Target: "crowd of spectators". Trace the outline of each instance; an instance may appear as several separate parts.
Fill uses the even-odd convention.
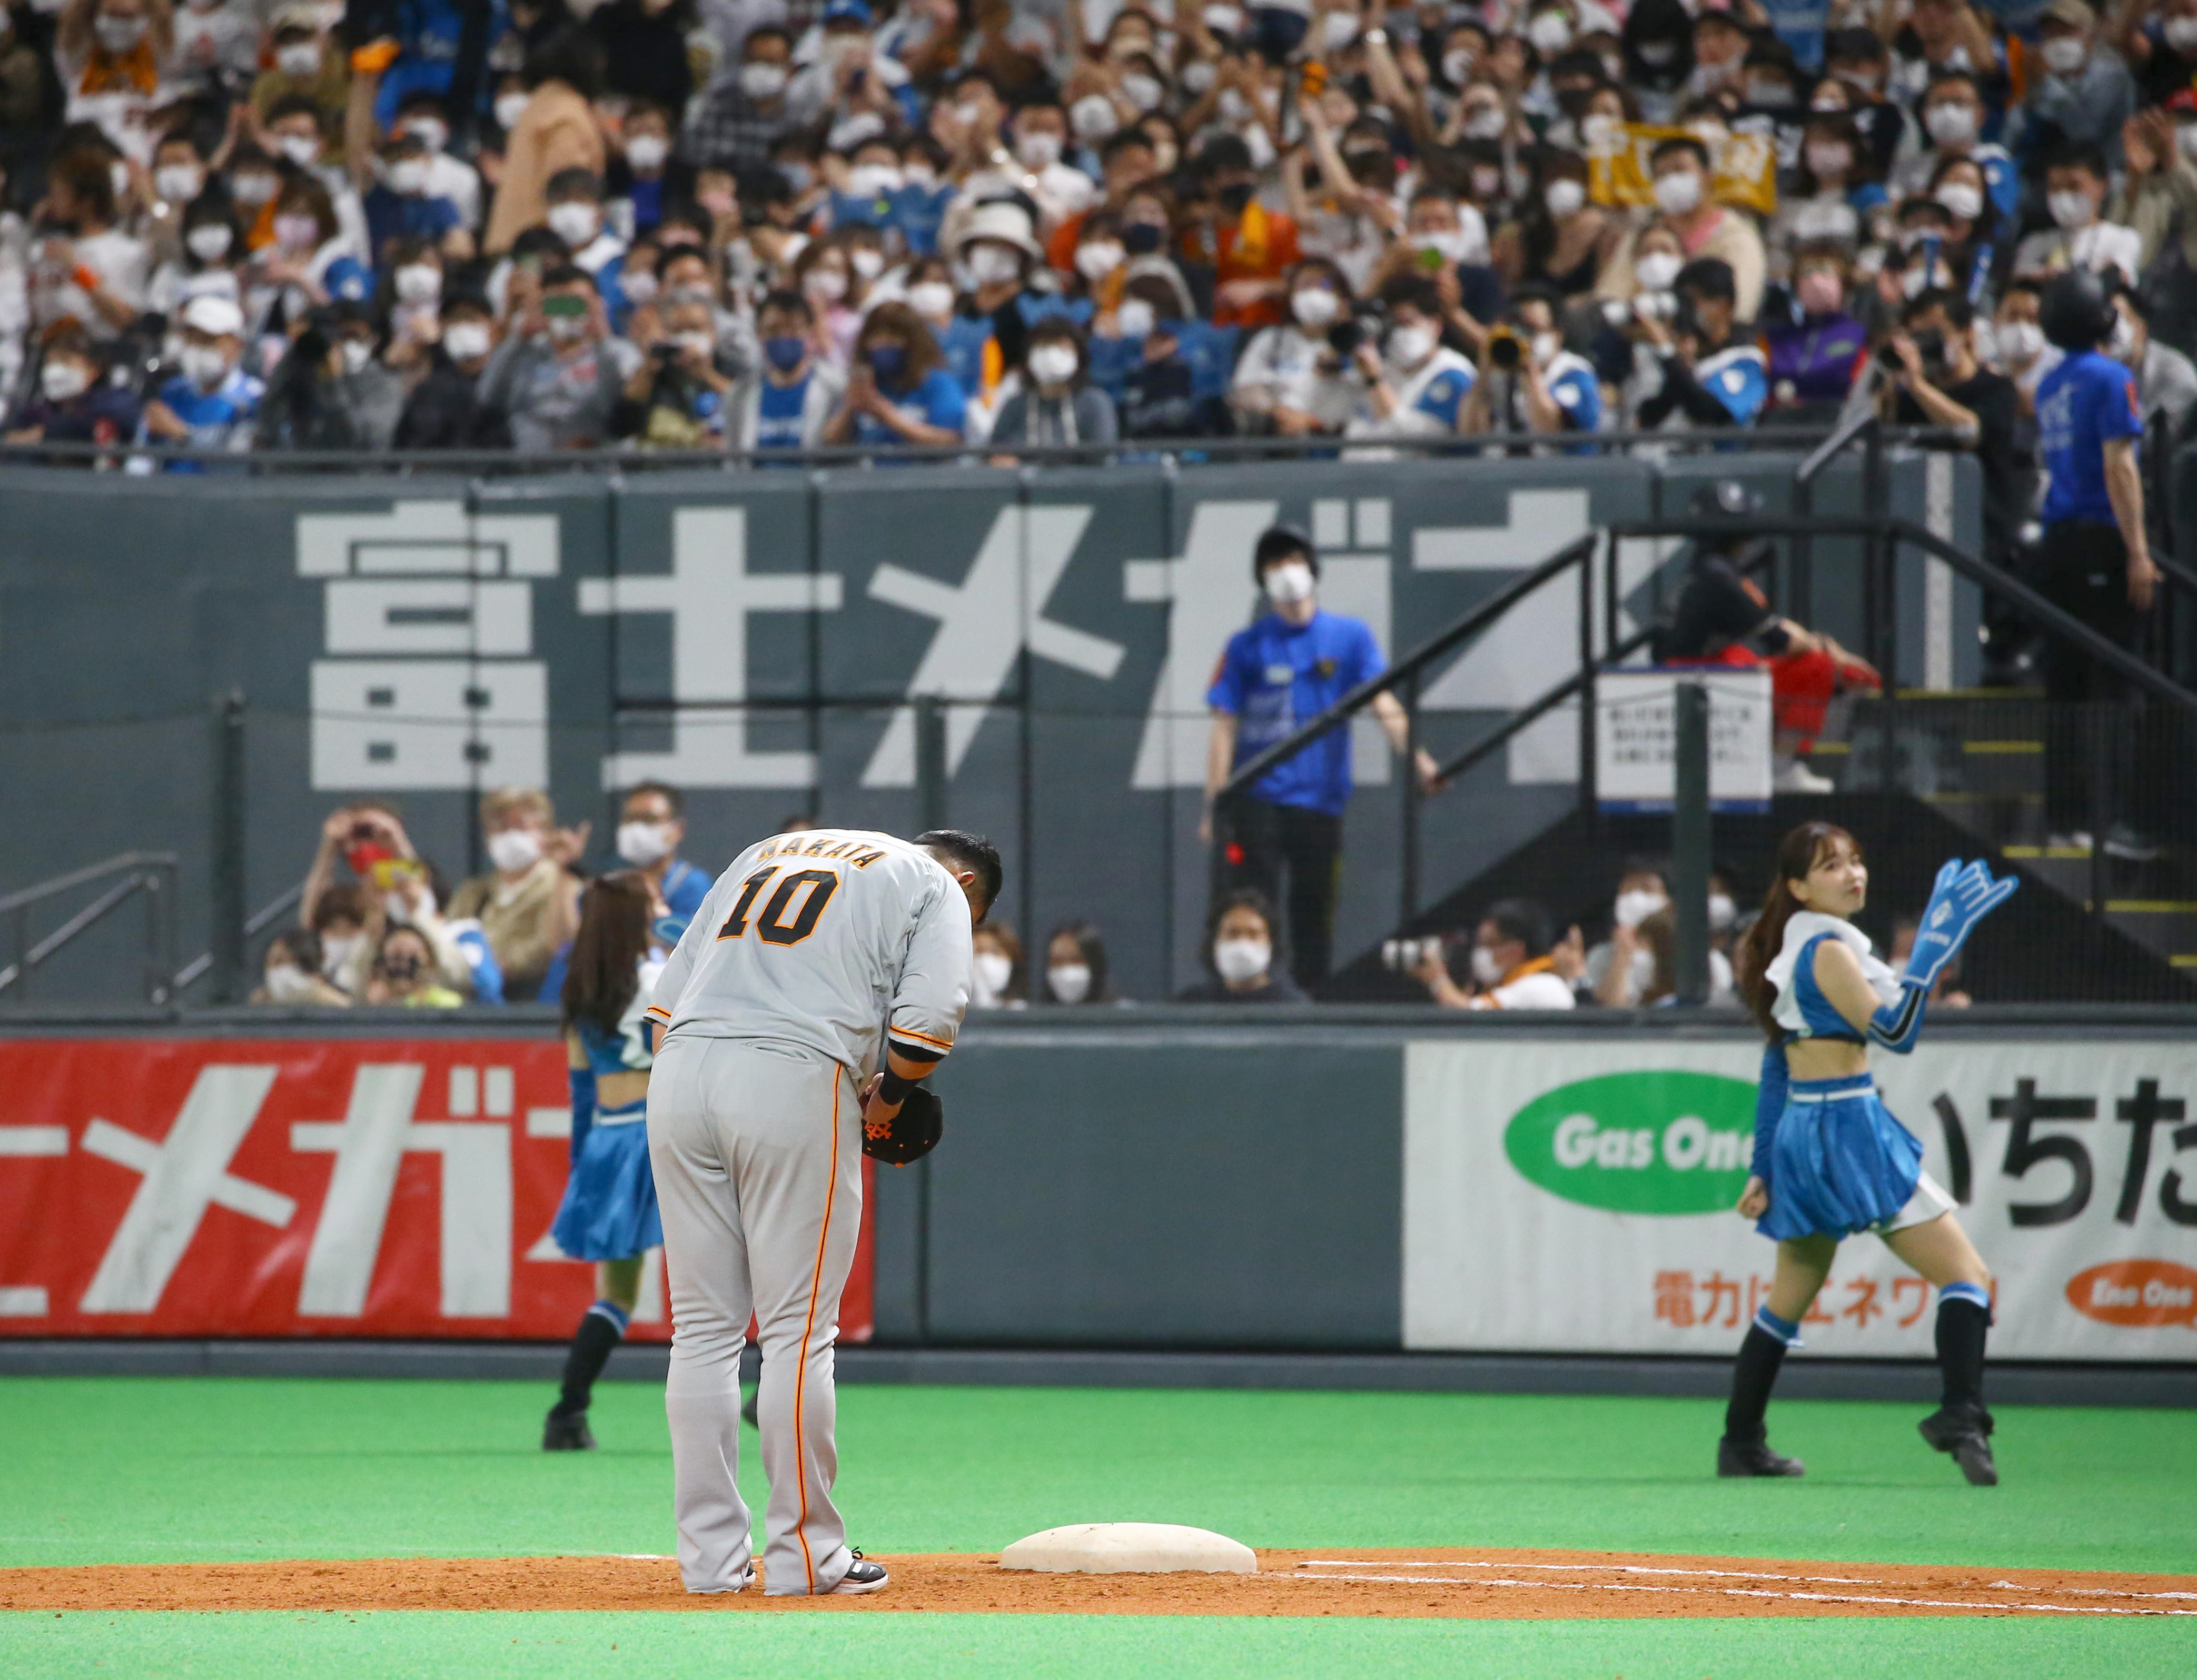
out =
[[[0,23],[0,386],[14,442],[186,442],[210,450],[1033,446],[1247,434],[1377,438],[1823,421],[1852,403],[1954,432],[1985,454],[1995,531],[2018,526],[2035,491],[2020,443],[2037,384],[2059,355],[2037,328],[2038,281],[2070,265],[2112,274],[2143,405],[2179,429],[2197,392],[2197,1],[1847,0],[1772,16],[1758,0],[17,0]]]

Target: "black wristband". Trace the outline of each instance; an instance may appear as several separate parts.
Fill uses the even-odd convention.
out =
[[[899,1075],[888,1065],[883,1069],[878,1094],[882,1101],[890,1105],[900,1105],[919,1081]]]

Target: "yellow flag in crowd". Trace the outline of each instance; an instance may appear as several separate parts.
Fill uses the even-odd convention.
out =
[[[1601,206],[1649,208],[1654,203],[1649,159],[1655,148],[1667,139],[1695,137],[1690,130],[1678,125],[1625,125],[1614,145],[1590,150],[1590,197]],[[1771,135],[1730,134],[1709,145],[1712,164],[1711,196],[1715,202],[1768,217],[1777,208],[1775,139]]]

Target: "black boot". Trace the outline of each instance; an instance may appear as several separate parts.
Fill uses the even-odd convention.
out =
[[[1750,1442],[1736,1440],[1728,1436],[1719,1442],[1717,1474],[1723,1478],[1753,1477],[1800,1477],[1805,1474],[1805,1465],[1800,1459],[1779,1455],[1769,1447],[1765,1438]]]
[[[1719,1446],[1718,1474],[1721,1477],[1763,1476],[1800,1476],[1806,1469],[1800,1460],[1779,1456],[1767,1446],[1765,1421],[1767,1403],[1787,1350],[1790,1331],[1782,1334],[1762,1323],[1761,1313],[1751,1326],[1735,1361],[1731,1396],[1727,1410],[1725,1435]]]
[[[544,1451],[591,1450],[597,1445],[585,1422],[594,1386],[609,1356],[622,1339],[627,1315],[612,1303],[601,1301],[590,1307],[576,1331],[566,1359],[559,1400],[545,1420]]]
[[[1982,1374],[1990,1318],[1987,1302],[1975,1286],[1955,1285],[1941,1296],[1936,1324],[1936,1347],[1944,1385],[1941,1408],[1918,1425],[1921,1434],[1935,1450],[1952,1455],[1969,1484],[1980,1486],[1997,1486],[1998,1476],[1988,1440],[1995,1424],[1982,1399]]]

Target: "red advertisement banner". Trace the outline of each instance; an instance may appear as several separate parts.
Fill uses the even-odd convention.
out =
[[[548,1235],[565,1183],[570,1120],[563,1048],[553,1039],[426,1040],[26,1039],[0,1040],[0,1335],[562,1339],[593,1296],[592,1267],[564,1257]],[[872,1240],[867,1193],[863,1231],[842,1306],[841,1340],[865,1341],[872,1331]],[[631,1339],[667,1340],[670,1330],[660,1253],[651,1253]]]

